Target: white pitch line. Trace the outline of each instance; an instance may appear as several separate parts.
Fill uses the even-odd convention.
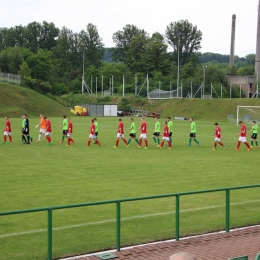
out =
[[[111,220],[106,220],[93,222],[78,224],[66,226],[57,227],[52,229],[53,231],[57,231],[61,230],[74,228],[86,226],[97,225],[109,223],[115,223],[117,219],[109,219]],[[129,217],[121,218],[121,221],[125,221],[150,217],[154,217],[168,215],[177,213],[175,211],[171,211],[169,212],[163,212],[159,213],[142,215]],[[0,235],[0,239],[3,238],[15,236],[37,233],[47,232],[47,229],[39,229],[37,230],[27,231],[23,232],[13,233]],[[208,210],[218,208],[225,207],[224,203],[223,205],[217,205],[206,207],[197,208],[184,210],[181,210],[180,213],[192,212],[195,211]],[[253,200],[251,201],[232,203],[230,204],[231,206],[247,204],[248,203],[253,203],[260,202],[260,200]]]

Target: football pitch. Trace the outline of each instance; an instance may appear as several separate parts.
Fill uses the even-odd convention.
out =
[[[121,140],[118,148],[114,150],[118,122],[118,118],[98,117],[100,147],[91,143],[90,147],[86,146],[89,133],[89,117],[71,117],[74,128],[73,138],[77,143],[68,147],[60,143],[62,130],[58,127],[62,124],[62,118],[50,118],[52,125],[52,146],[47,146],[44,136],[37,144],[38,130],[33,127],[40,122],[38,118],[30,118],[30,134],[33,138],[32,145],[23,145],[20,136],[22,119],[11,119],[12,127],[13,145],[3,144],[0,148],[1,163],[0,200],[0,212],[110,200],[137,197],[239,186],[260,184],[259,164],[260,148],[248,152],[246,146],[242,143],[239,151],[233,151],[237,143],[239,128],[230,123],[219,123],[222,130],[222,140],[227,148],[218,147],[212,151],[214,139],[211,135],[215,132],[214,121],[195,121],[197,126],[197,139],[201,144],[201,148],[193,141],[191,147],[187,147],[190,127],[190,122],[173,120],[173,150],[167,150],[167,142],[161,150],[153,145],[152,134],[154,130],[154,119],[147,117],[149,149],[137,149],[134,140],[127,149]],[[106,249],[115,248],[116,218],[116,208],[114,204],[102,205],[53,211],[53,257],[57,258]],[[122,225],[121,230],[121,242],[123,246],[174,238],[175,232],[175,197],[122,203],[121,208]],[[47,259],[47,212],[40,212],[0,217],[0,245],[1,259]],[[225,229],[225,191],[185,196],[180,198],[180,237]],[[260,223],[260,195],[259,188],[231,191],[231,227],[237,227]],[[122,117],[126,131],[130,126],[130,117]],[[141,123],[139,117],[134,117],[136,125],[139,129]],[[4,130],[5,121],[1,118],[0,123]],[[160,119],[162,129],[164,119]],[[247,125],[248,132],[252,126]],[[246,138],[250,141],[250,135]]]

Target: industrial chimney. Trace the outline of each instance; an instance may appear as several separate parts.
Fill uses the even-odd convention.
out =
[[[257,34],[256,45],[256,49],[255,66],[256,82],[257,83],[259,79],[260,75],[260,0],[259,1],[257,11],[258,11],[257,26]]]
[[[235,31],[236,19],[236,15],[232,15],[232,19],[231,34],[231,40],[230,55],[230,67],[231,69],[234,65],[234,59],[235,43]]]

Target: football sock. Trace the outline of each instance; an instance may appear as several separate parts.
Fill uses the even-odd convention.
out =
[[[191,144],[192,139],[190,137],[189,139],[189,147]]]
[[[89,138],[88,142],[88,146],[90,146],[91,140]]]
[[[131,138],[129,138],[128,143],[129,145],[131,142]]]
[[[30,136],[27,136],[27,143],[30,143]]]
[[[6,142],[6,136],[4,134],[4,142]]]
[[[218,143],[222,146],[223,146],[225,145],[221,142]]]
[[[197,143],[199,143],[196,138],[192,139]]]
[[[51,141],[51,140],[50,136],[46,136],[46,138],[48,141],[49,144]]]
[[[253,140],[251,140],[251,146],[253,146]]]
[[[71,137],[70,140],[71,142],[75,143],[75,142]],[[96,143],[96,138],[95,141]]]
[[[9,140],[11,144],[12,142],[12,136],[9,136]]]
[[[139,139],[139,145],[142,146],[142,139]]]
[[[214,147],[216,148],[217,147],[217,143],[215,141],[214,143]]]
[[[245,144],[250,150],[250,147],[248,143],[249,142],[245,142]]]
[[[171,143],[172,142],[168,141],[168,144],[170,148],[172,147]]]
[[[158,137],[157,140],[158,145],[160,145],[160,139]]]
[[[100,142],[96,139],[96,143],[100,146]]]
[[[139,144],[139,143],[138,139],[135,139],[136,143]]]
[[[170,136],[170,143],[172,143],[172,138]]]
[[[258,146],[258,141],[255,141],[256,146]]]
[[[156,139],[157,138],[153,137],[154,143],[156,143]]]
[[[148,140],[145,139],[145,142],[147,148],[148,146]]]
[[[237,149],[239,149],[241,142],[242,141],[238,141],[237,145]]]
[[[71,138],[68,138],[68,142],[67,140],[68,145],[70,145]]]
[[[116,142],[116,147],[118,147],[119,141],[119,139],[117,139]]]
[[[25,136],[23,134],[22,137],[22,141],[26,142]]]
[[[62,143],[64,140],[65,136],[63,134],[62,139]]]
[[[162,141],[160,147],[163,147],[164,143],[164,141]]]
[[[38,136],[38,140],[39,142],[41,138],[41,134],[39,134]]]
[[[126,139],[122,139],[126,145],[128,145],[128,141],[127,143]]]

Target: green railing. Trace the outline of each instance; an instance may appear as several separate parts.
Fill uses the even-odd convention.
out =
[[[52,214],[53,210],[66,209],[71,208],[91,206],[110,204],[116,204],[116,247],[117,251],[120,251],[121,245],[121,203],[125,202],[145,200],[156,199],[161,198],[172,197],[176,197],[176,210],[175,233],[175,238],[178,242],[180,238],[180,197],[182,196],[198,194],[206,193],[219,192],[223,191],[226,195],[225,198],[225,227],[226,233],[230,231],[230,190],[236,190],[252,188],[256,188],[260,187],[260,184],[256,184],[258,185],[243,186],[224,188],[215,189],[211,190],[203,190],[197,191],[168,194],[151,196],[132,198],[121,199],[104,201],[96,202],[92,202],[79,204],[75,204],[63,206],[57,206],[41,208],[30,209],[22,210],[7,212],[0,212],[0,216],[13,215],[18,214],[38,212],[47,211],[47,217],[48,225],[47,229],[48,233],[47,240],[48,238],[47,246],[47,250],[48,260],[52,260]]]

